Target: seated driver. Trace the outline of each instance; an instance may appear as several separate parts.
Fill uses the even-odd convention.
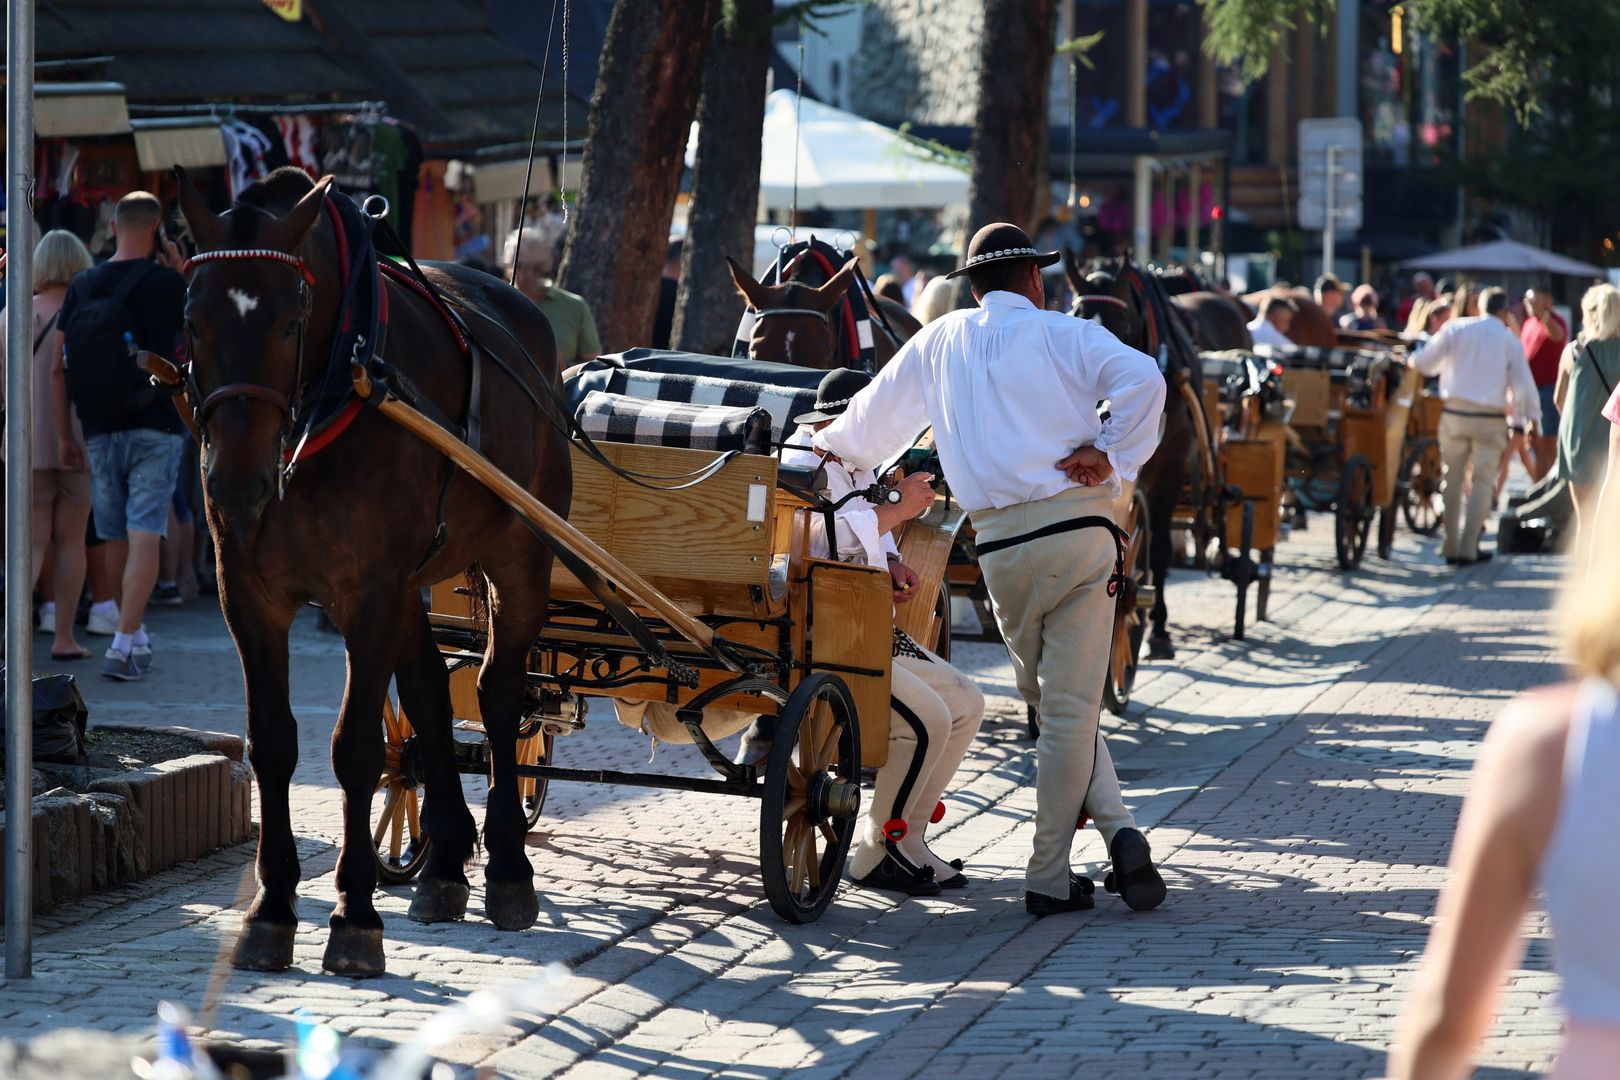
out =
[[[895,628],[888,760],[877,772],[875,790],[849,865],[852,877],[860,886],[915,895],[934,895],[969,884],[960,860],[946,862],[929,850],[924,835],[937,805],[981,725],[985,700],[975,683],[937,655],[923,648]],[[876,503],[858,497],[846,503],[834,514],[837,557],[887,569],[893,581],[895,603],[911,603],[919,579],[901,560],[893,538],[894,530],[933,506],[932,476],[915,472],[901,480],[899,503]],[[811,436],[843,413],[849,401],[871,378],[864,373],[847,369],[830,372],[819,385],[815,409],[794,419],[801,426],[782,457],[785,464],[803,468],[823,467],[825,479],[821,494],[834,502],[877,481],[871,470],[851,470],[836,456],[811,447]],[[829,558],[825,514],[810,511],[810,556]]]

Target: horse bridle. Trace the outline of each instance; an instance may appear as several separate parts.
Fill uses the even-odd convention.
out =
[[[210,416],[221,405],[230,400],[255,400],[269,405],[283,416],[277,445],[278,497],[284,496],[288,471],[285,452],[288,439],[297,425],[298,413],[297,399],[303,388],[303,377],[305,332],[312,312],[315,277],[302,257],[274,249],[259,248],[255,249],[226,249],[196,254],[183,263],[182,272],[189,279],[192,268],[198,264],[213,261],[273,261],[292,267],[299,272],[300,313],[297,320],[297,342],[295,368],[291,386],[285,394],[265,384],[250,382],[236,382],[223,385],[204,396],[194,408],[194,423],[205,448],[209,445],[207,424]],[[194,364],[187,363],[185,378],[190,387],[192,401],[198,401],[199,389],[196,385]],[[195,351],[189,348],[188,330],[188,351],[195,358]]]
[[[828,313],[820,310],[809,308],[784,308],[749,309],[756,319],[760,319],[773,316],[810,316],[818,318],[830,326],[831,321]]]

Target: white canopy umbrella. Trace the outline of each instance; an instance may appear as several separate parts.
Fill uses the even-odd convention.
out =
[[[788,209],[794,201],[796,159],[799,209],[830,209],[931,208],[967,202],[970,178],[966,170],[947,163],[893,129],[815,101],[798,101],[794,91],[781,88],[767,97],[762,140],[761,193],[768,209]],[[690,165],[697,139],[690,140],[687,160]]]
[[[1500,240],[1407,259],[1401,264],[1404,268],[1416,270],[1557,274],[1578,277],[1601,277],[1606,273],[1602,268],[1512,240]]]

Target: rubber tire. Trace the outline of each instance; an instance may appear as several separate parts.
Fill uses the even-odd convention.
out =
[[[418,813],[414,815],[419,825],[416,836],[408,836],[403,846],[409,857],[399,864],[384,856],[379,843],[374,841],[372,845],[378,883],[385,885],[406,884],[419,874],[426,861],[430,845],[427,835],[420,825],[420,811],[421,787],[407,787],[401,782],[398,766],[405,742],[414,732],[407,717],[401,712],[396,712],[391,701],[385,705],[384,727],[385,755],[395,763],[394,771],[390,772],[387,763],[379,780],[378,790],[391,786],[397,787],[399,797],[416,801]],[[412,815],[408,812],[402,817],[401,827],[408,829]],[[375,838],[376,828],[374,823],[373,834]]]
[[[812,923],[824,912],[837,890],[860,815],[848,819],[826,818],[835,836],[825,853],[811,849],[821,880],[807,897],[797,893],[787,881],[783,849],[786,805],[792,796],[789,787],[789,767],[793,765],[800,734],[815,702],[822,699],[831,707],[834,723],[841,726],[833,758],[834,772],[845,783],[859,785],[861,777],[859,727],[854,703],[846,684],[832,673],[814,672],[802,680],[782,708],[764,777],[761,804],[760,864],[764,888],[771,907],[784,920],[793,924]],[[810,821],[817,836],[822,822]],[[870,719],[887,723],[888,716]],[[809,821],[808,807],[802,816]]]

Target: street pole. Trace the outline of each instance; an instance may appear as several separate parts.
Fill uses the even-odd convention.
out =
[[[1323,274],[1332,273],[1334,254],[1335,233],[1337,210],[1336,205],[1337,147],[1329,144],[1327,151],[1325,208],[1325,216],[1323,236]]]
[[[32,268],[33,226],[30,203],[33,126],[34,0],[8,0],[7,38],[6,237],[8,260],[5,277],[7,341],[6,398],[9,407],[6,440],[5,618],[6,636],[6,729],[5,974],[8,979],[31,978],[32,700],[32,538],[31,417],[33,352],[32,335]],[[60,618],[72,618],[72,599],[61,598]]]

